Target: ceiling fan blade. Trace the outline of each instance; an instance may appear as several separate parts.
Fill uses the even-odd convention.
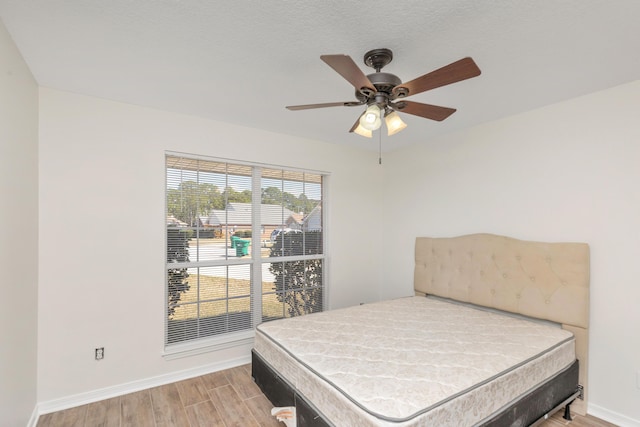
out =
[[[355,89],[359,91],[363,88],[367,88],[371,91],[375,92],[375,87],[368,78],[348,55],[340,54],[334,55],[321,55],[320,58],[333,69],[355,87]]]
[[[442,121],[448,117],[456,111],[456,109],[445,107],[408,101],[400,101],[392,106],[399,112],[406,113],[429,119],[437,121]]]
[[[468,79],[475,77],[482,73],[472,58],[467,57],[445,66],[408,82],[400,84],[393,89],[394,94],[398,94],[402,87],[409,92],[404,96],[411,96],[429,90]]]
[[[349,131],[350,133],[354,132],[354,130],[358,127],[360,120],[360,115],[356,120],[355,122]]]
[[[360,102],[351,101],[347,102],[335,102],[331,103],[311,104],[304,105],[286,106],[287,109],[295,111],[298,110],[321,108],[340,106],[353,106],[364,105]]]

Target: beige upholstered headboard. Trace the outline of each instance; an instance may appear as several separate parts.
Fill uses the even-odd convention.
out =
[[[585,399],[572,405],[572,409],[579,413],[586,413],[589,309],[589,281],[590,277],[589,246],[584,243],[550,243],[526,241],[490,234],[474,234],[449,238],[436,238],[420,237],[416,239],[415,255],[414,288],[417,295],[430,294],[552,321],[559,323],[576,336],[576,353],[580,363],[580,381],[585,391]]]

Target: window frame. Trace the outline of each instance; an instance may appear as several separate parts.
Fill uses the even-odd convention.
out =
[[[262,300],[263,296],[262,281],[262,272],[263,264],[269,264],[275,261],[282,262],[320,259],[322,263],[322,311],[328,310],[329,292],[329,276],[327,246],[327,190],[330,173],[326,172],[285,166],[190,154],[166,151],[164,170],[165,179],[164,204],[164,217],[165,248],[164,271],[165,283],[163,288],[164,296],[163,314],[164,324],[163,357],[169,360],[238,346],[252,345],[255,334],[255,327],[263,321]],[[251,167],[251,228],[252,236],[261,236],[263,225],[261,220],[262,188],[262,171],[266,169],[296,173],[319,175],[321,185],[322,253],[310,255],[300,255],[276,257],[263,257],[260,251],[251,250],[251,258],[234,259],[228,257],[222,260],[208,261],[191,261],[179,264],[185,268],[242,265],[249,264],[250,276],[250,301],[251,327],[245,330],[230,332],[192,339],[170,344],[168,339],[169,327],[169,317],[167,310],[169,297],[167,272],[170,267],[167,255],[168,235],[167,218],[169,214],[168,191],[168,175],[169,165],[168,159],[172,157],[188,160],[216,162],[247,167]]]

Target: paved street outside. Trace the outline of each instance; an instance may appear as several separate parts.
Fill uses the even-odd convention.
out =
[[[191,262],[231,259],[238,259],[236,252],[236,248],[229,247],[229,243],[223,239],[199,239],[199,241],[192,239],[189,243],[189,258]],[[229,278],[249,280],[249,268],[229,268]],[[269,270],[270,263],[266,262],[262,264],[262,282],[273,282],[274,277]],[[249,255],[244,256],[249,263],[254,246],[251,244],[248,251]],[[201,274],[205,273],[205,271],[201,271]],[[251,239],[242,239],[247,240],[251,241]]]

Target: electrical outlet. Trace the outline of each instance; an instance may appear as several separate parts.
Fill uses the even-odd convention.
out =
[[[95,351],[95,360],[102,360],[104,357],[104,347],[100,347],[102,348],[96,348]]]

